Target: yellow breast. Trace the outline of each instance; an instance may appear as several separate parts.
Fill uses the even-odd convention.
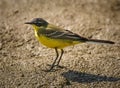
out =
[[[44,45],[50,48],[57,48],[61,49],[68,46],[80,43],[81,42],[68,40],[58,39],[52,39],[42,35],[40,36],[39,37],[35,31],[35,36],[37,37],[38,41],[42,43]]]

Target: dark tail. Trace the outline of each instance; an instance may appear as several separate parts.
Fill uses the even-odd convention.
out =
[[[93,43],[100,43],[111,44],[115,44],[115,42],[110,41],[106,40],[102,40],[92,39],[88,39],[87,43],[88,42]]]

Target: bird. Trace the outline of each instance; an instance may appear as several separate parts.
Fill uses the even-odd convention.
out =
[[[90,39],[83,37],[76,33],[71,32],[73,31],[63,29],[63,28],[58,27],[60,26],[56,26],[48,22],[42,18],[33,18],[32,21],[26,22],[25,23],[25,24],[29,24],[32,25],[32,26],[34,30],[35,35],[39,42],[46,46],[46,47],[51,48],[55,50],[56,56],[51,66],[48,70],[49,71],[53,70],[54,67],[57,66],[59,67],[59,64],[64,53],[64,50],[63,50],[65,47],[74,45],[82,43],[87,43],[91,42],[92,43],[96,43],[101,44],[99,43],[108,44],[115,44],[115,42],[107,40]],[[58,52],[59,48],[61,51],[61,53]]]

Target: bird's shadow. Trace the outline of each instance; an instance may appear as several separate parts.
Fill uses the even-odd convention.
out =
[[[120,78],[113,77],[109,77],[105,76],[97,75],[87,73],[79,72],[70,70],[67,72],[65,72],[61,74],[61,75],[67,79],[69,81],[81,83],[86,83],[99,82],[106,81],[107,82],[111,82],[120,81]]]

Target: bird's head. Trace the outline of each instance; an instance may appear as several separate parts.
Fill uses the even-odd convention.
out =
[[[48,25],[48,22],[41,18],[34,18],[33,20],[29,22],[25,22],[25,24],[28,24],[38,27],[44,26],[43,27]]]

